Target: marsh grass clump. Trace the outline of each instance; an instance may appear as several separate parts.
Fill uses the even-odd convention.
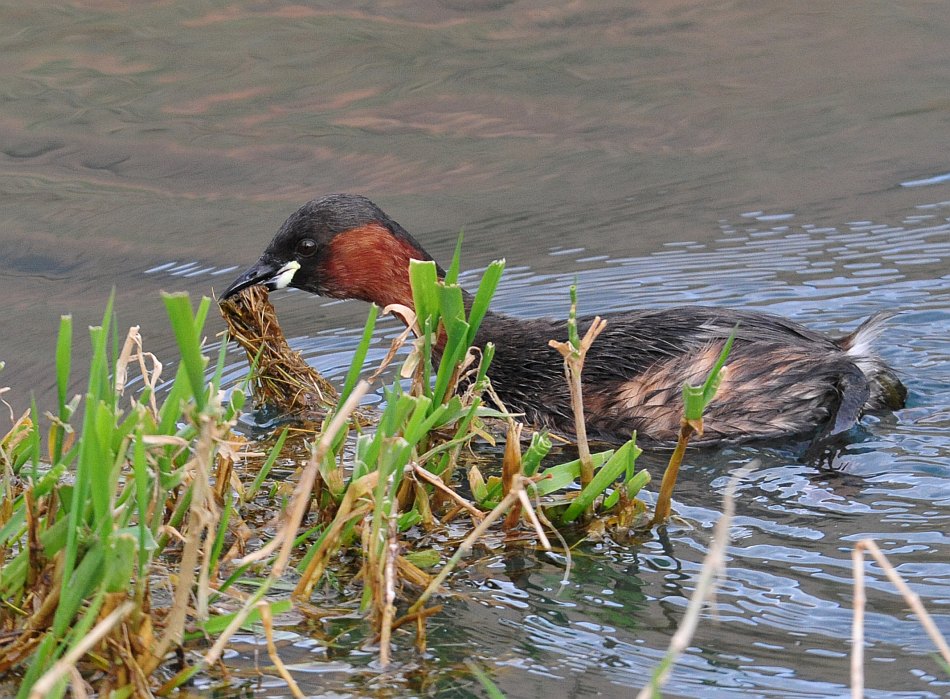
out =
[[[373,306],[339,395],[288,348],[264,289],[252,288],[222,311],[253,367],[257,399],[277,401],[285,411],[321,416],[290,494],[269,499],[264,481],[289,440],[283,431],[250,484],[241,483],[239,464],[249,461],[248,444],[231,430],[246,398],[242,391],[221,391],[227,347],[223,342],[214,364],[203,354],[202,333],[210,302],[206,298],[194,310],[186,295],[165,295],[165,303],[181,356],[173,380],[157,392],[163,364],[144,350],[136,327],[121,342],[108,307],[102,325],[89,330],[94,350],[86,393],[70,398],[72,323],[63,317],[56,352],[57,411],[42,418],[35,407],[20,417],[0,443],[0,673],[18,673],[22,680],[18,697],[64,696],[65,692],[125,696],[172,692],[198,673],[218,668],[231,634],[252,623],[263,626],[273,667],[296,696],[301,696],[270,638],[273,615],[295,606],[303,615],[332,616],[332,611],[314,609],[313,598],[320,589],[359,590],[345,614],[359,606],[383,666],[390,663],[399,628],[414,628],[417,647],[426,647],[425,620],[440,610],[437,595],[457,565],[477,546],[517,546],[531,539],[550,549],[548,535],[568,526],[581,535],[610,527],[637,528],[649,523],[638,494],[650,476],[635,466],[640,450],[633,438],[615,449],[591,452],[585,445],[578,459],[551,465],[553,438],[544,431],[521,438],[524,428],[497,398],[488,376],[494,346],[472,347],[500,277],[504,262],[489,265],[473,298],[458,286],[459,251],[442,280],[433,262],[413,261],[410,270],[414,306],[382,309],[400,315],[407,326],[371,377],[361,376],[380,308]],[[408,349],[393,381],[381,388],[384,404],[372,429],[354,419],[361,401],[402,350]],[[494,441],[492,424],[506,427],[503,463],[492,471],[465,456],[476,439]],[[568,380],[579,383],[585,349],[594,339],[574,335],[564,345]],[[246,518],[265,519],[278,522],[275,536],[252,551]],[[142,378],[134,397],[127,389],[127,377],[137,369]],[[191,664],[168,663],[173,653]],[[263,499],[271,511],[257,512]]]
[[[299,353],[291,349],[278,323],[276,313],[268,298],[268,292],[264,286],[252,286],[219,303],[219,309],[228,329],[229,336],[243,348],[253,369],[250,382],[257,407],[268,406],[285,413],[324,412],[337,403],[338,394],[332,384],[306,363]]]
[[[156,391],[164,366],[143,348],[138,327],[132,327],[123,340],[115,328],[110,302],[101,325],[90,329],[93,352],[86,392],[69,398],[73,321],[62,317],[56,351],[57,412],[45,414],[45,439],[36,405],[21,416],[0,443],[0,601],[0,675],[18,677],[18,698],[62,697],[69,687],[73,696],[152,696],[152,691],[169,691],[180,684],[173,679],[161,686],[171,652],[183,657],[183,644],[215,635],[221,638],[244,594],[234,595],[231,560],[241,554],[244,539],[233,475],[244,440],[230,431],[245,398],[239,390],[226,397],[219,387],[224,365],[224,347],[213,366],[202,353],[202,330],[210,304],[207,298],[194,310],[186,295],[172,294],[163,298],[181,355],[175,374],[160,397]],[[289,605],[279,601],[259,603],[241,623],[262,622]],[[132,397],[127,378],[138,369],[141,381]]]
[[[414,309],[398,305],[383,310],[400,316],[408,328],[394,342],[381,367],[365,381],[359,377],[380,309],[373,305],[335,408],[331,409],[317,435],[277,537],[263,549],[243,559],[242,563],[289,559],[289,544],[302,525],[308,502],[318,523],[308,537],[307,551],[296,565],[300,575],[292,596],[307,604],[343,551],[360,549],[359,570],[344,575],[362,583],[361,608],[371,621],[383,664],[388,663],[393,629],[414,624],[420,648],[425,644],[424,620],[439,608],[429,602],[453,569],[476,543],[494,540],[491,525],[502,520],[507,539],[518,540],[517,529],[549,546],[542,522],[568,525],[585,512],[612,515],[645,510],[634,496],[650,477],[633,467],[640,450],[632,440],[618,449],[600,452],[548,468],[541,468],[553,445],[547,433],[532,434],[526,450],[521,449],[522,427],[498,399],[487,376],[495,347],[472,347],[504,268],[502,261],[488,265],[475,295],[467,298],[458,283],[459,247],[443,279],[432,261],[412,260],[409,271]],[[406,533],[411,529],[440,530],[462,516],[473,528],[433,578],[413,562],[442,556],[441,552],[408,545]],[[410,348],[398,371],[398,380],[382,388],[384,406],[373,429],[354,431],[347,415],[405,346]],[[484,475],[477,465],[459,457],[476,438],[494,441],[488,421],[508,425],[501,473]],[[579,492],[571,488],[584,473],[589,476]],[[464,466],[468,477],[460,481],[456,470]],[[262,349],[251,346],[247,355],[260,355]],[[621,487],[612,486],[623,475]],[[471,492],[460,487],[466,481]]]

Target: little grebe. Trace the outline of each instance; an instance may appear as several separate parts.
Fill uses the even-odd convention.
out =
[[[682,413],[683,382],[702,383],[734,328],[737,335],[728,362],[729,371],[704,417],[705,432],[700,443],[836,434],[851,428],[865,410],[902,407],[907,392],[893,371],[869,350],[885,316],[874,316],[849,335],[835,340],[778,316],[757,312],[691,306],[654,310],[640,310],[608,315],[607,327],[591,347],[583,372],[585,411],[590,435],[609,440],[627,439],[634,429],[642,441],[675,442]],[[326,297],[359,299],[384,306],[395,303],[413,306],[408,271],[409,259],[432,259],[409,233],[364,196],[338,194],[307,202],[287,219],[256,264],[234,281],[222,298],[259,283],[273,290],[289,286]],[[510,410],[525,413],[529,421],[571,433],[574,425],[561,356],[547,344],[549,339],[566,339],[566,320],[524,320],[489,312],[476,336],[477,345],[493,342],[497,348],[489,373],[496,391]],[[581,334],[591,321],[579,320]]]

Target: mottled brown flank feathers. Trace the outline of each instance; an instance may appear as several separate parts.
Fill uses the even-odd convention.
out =
[[[837,391],[833,377],[815,377],[813,370],[816,357],[797,347],[773,345],[756,348],[754,356],[737,349],[726,369],[715,400],[710,405],[704,417],[704,440],[724,440],[738,434],[755,434],[761,437],[774,437],[801,432],[803,424],[821,425],[829,421],[830,409],[837,401]],[[692,355],[685,355],[658,363],[653,368],[623,384],[615,396],[616,418],[627,421],[643,421],[654,440],[671,441],[676,440],[682,413],[682,384],[702,385],[721,352],[723,343],[716,343]]]
[[[583,378],[588,431],[594,436],[609,440],[624,439],[635,429],[642,441],[675,442],[682,413],[682,383],[702,384],[730,333],[736,328],[736,339],[721,388],[704,417],[705,434],[699,442],[738,441],[794,435],[841,432],[852,426],[864,410],[885,407],[870,400],[869,381],[846,351],[830,338],[773,315],[700,307],[684,307],[653,311],[636,311],[609,316],[608,326],[589,352]],[[511,411],[525,412],[529,420],[571,432],[571,407],[558,355],[542,345],[542,338],[565,338],[566,323],[546,320],[522,321],[490,313],[476,339],[479,343],[492,340],[498,346],[490,374],[496,389]],[[590,322],[588,318],[579,322],[581,334]],[[901,385],[889,369],[886,375]]]
[[[428,259],[427,255],[420,254],[407,240],[395,236],[380,223],[371,223],[336,235],[329,243],[329,249],[320,272],[324,295],[340,298],[354,298],[376,303],[382,306],[397,303],[412,306],[412,293],[407,271],[410,259]]]

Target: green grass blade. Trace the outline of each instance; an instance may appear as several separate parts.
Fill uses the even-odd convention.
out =
[[[457,366],[464,358],[469,346],[465,339],[467,324],[461,321],[455,321],[452,325],[456,326],[455,339],[451,344],[447,344],[439,365],[435,385],[432,392],[432,396],[434,404],[441,404],[446,400],[454,372]],[[459,325],[464,326],[459,329]]]
[[[580,475],[581,460],[577,459],[550,467],[541,472],[541,477],[529,488],[541,497],[569,487],[575,483]],[[485,502],[480,505],[494,507],[501,500],[502,492],[502,485],[500,481],[488,485]],[[605,450],[607,451],[592,454],[591,458],[595,468],[599,467],[614,455],[614,450]]]
[[[200,621],[196,624],[200,630],[184,634],[184,641],[196,641],[203,640],[207,635],[214,636],[223,632],[238,614],[239,612],[213,616],[205,621]],[[289,600],[282,600],[267,603],[273,615],[285,614],[293,609],[293,603]],[[250,613],[241,628],[249,631],[253,630],[253,625],[260,622],[260,611],[256,606]]]
[[[15,699],[27,699],[33,686],[48,669],[54,660],[57,640],[53,635],[47,634],[33,653],[28,664]],[[65,692],[65,680],[58,688],[58,693],[54,690],[52,696],[63,696]]]
[[[432,317],[433,321],[433,327],[437,327],[439,302],[437,293],[438,283],[437,265],[432,261],[411,260],[409,270],[414,306],[420,327],[422,327],[424,319]]]
[[[581,342],[577,328],[576,316],[577,306],[577,287],[575,282],[569,289],[570,299],[571,303],[568,320],[568,340],[576,352],[579,350]]]
[[[159,423],[157,427],[157,432],[164,435],[175,434],[177,424],[183,419],[183,409],[186,404],[191,390],[184,365],[180,364],[176,371],[176,375],[169,391],[159,411]]]
[[[114,426],[114,416],[108,405],[100,402],[94,406],[92,430],[84,428],[84,436],[88,439],[94,435],[94,448],[85,453],[77,471],[77,479],[81,477],[87,478],[91,486],[89,490],[93,506],[94,524],[102,536],[106,536],[111,529],[112,523],[112,510],[111,505],[114,488],[112,469],[115,458],[111,448],[111,439]]]
[[[206,393],[204,389],[204,369],[206,360],[202,353],[198,320],[206,315],[207,310],[202,308],[205,304],[200,304],[197,313],[193,316],[190,298],[187,293],[162,293],[166,309],[181,355],[181,361],[191,387],[191,395],[199,411],[203,410],[206,402]]]
[[[83,602],[97,585],[103,581],[103,573],[104,553],[101,545],[97,543],[90,548],[76,567],[74,574],[64,579],[64,584],[59,603],[55,613],[52,627],[53,635],[57,637],[62,637],[70,626]]]
[[[68,387],[71,368],[72,332],[73,328],[71,315],[63,315],[60,319],[60,324],[56,347],[56,374],[57,394],[59,411],[58,415],[61,422],[66,423],[71,418],[71,412],[68,402]],[[53,463],[58,462],[61,457],[64,436],[62,427],[56,425],[52,447]]]
[[[451,264],[445,276],[444,281],[445,285],[454,285],[458,283],[458,279],[460,267],[461,251],[464,236],[462,231],[460,231],[457,241]]]
[[[401,430],[406,441],[413,445],[428,432],[428,424],[429,412],[432,402],[429,398],[422,396],[413,399],[414,405],[411,413]]]
[[[28,440],[30,445],[29,449],[34,481],[39,477],[41,455],[41,439],[40,430],[35,427],[39,422],[39,410],[34,396],[31,400],[31,421],[34,426]]]
[[[414,445],[435,428],[444,426],[456,421],[464,413],[461,401],[458,396],[452,396],[449,400],[429,412],[431,402],[424,407],[428,414],[424,416],[424,420],[415,420],[407,424],[403,434],[409,442]]]
[[[592,505],[594,500],[599,496],[629,468],[631,460],[635,460],[639,452],[638,448],[632,441],[628,441],[614,453],[604,466],[597,470],[592,481],[584,488],[563,514],[562,521],[569,523],[583,513]]]
[[[447,332],[457,329],[459,320],[464,323],[465,313],[462,290],[458,285],[437,284],[436,291],[440,316],[446,327]],[[449,339],[454,339],[452,335],[448,335]],[[465,341],[465,336],[459,339]]]
[[[495,344],[488,341],[482,349],[482,357],[475,383],[477,390],[484,390],[486,383],[487,372],[495,353]]]
[[[543,458],[550,452],[553,444],[547,432],[539,432],[532,435],[531,443],[522,458],[522,471],[525,476],[533,476],[537,471]]]
[[[372,336],[378,316],[379,308],[376,304],[372,304],[365,324],[360,342],[352,359],[338,401],[338,406],[342,406],[354,389],[359,379],[372,340]]]
[[[621,488],[616,488],[604,501],[603,506],[604,510],[609,510],[615,506],[620,498],[621,491],[625,489],[628,499],[632,499],[638,492],[650,482],[651,478],[649,473],[644,469],[626,480]]]
[[[693,421],[700,420],[704,412],[715,396],[722,379],[721,371],[730,353],[738,327],[738,325],[732,332],[723,347],[715,364],[709,373],[702,386],[694,386],[684,383],[683,387],[684,417],[688,420]]]
[[[433,395],[431,383],[432,369],[432,352],[433,348],[432,341],[434,334],[434,328],[437,327],[437,323],[432,316],[429,316],[420,321],[420,327],[423,334],[422,373],[421,381],[424,394],[431,399]]]
[[[217,393],[220,387],[226,363],[228,344],[225,342],[221,342],[219,348],[217,360],[215,366],[215,370],[210,381],[210,393],[213,395]]]
[[[215,537],[209,559],[209,569],[214,570],[217,568],[221,553],[223,549],[228,531],[229,522],[234,510],[234,499],[227,494],[224,499],[224,506],[221,513]]]
[[[73,333],[73,316],[65,315],[59,317],[59,334],[56,339],[56,395],[59,400],[59,420],[65,420],[70,417],[66,414],[69,392],[69,376],[72,365]]]
[[[134,484],[136,492],[137,524],[139,532],[139,550],[137,580],[144,580],[145,572],[149,557],[145,542],[152,537],[148,528],[149,492],[149,474],[146,459],[142,427],[138,427],[133,445],[133,456],[132,460]]]
[[[470,659],[466,659],[465,664],[485,690],[488,699],[505,699],[505,695],[494,683],[483,669],[474,661]]]
[[[738,325],[731,333],[724,346],[718,358],[716,363],[712,369],[703,386],[703,395],[706,406],[711,401],[718,389],[721,378],[720,373],[730,353],[738,330]]]
[[[112,393],[109,377],[108,350],[108,342],[113,312],[114,292],[109,297],[101,326],[89,328],[93,351],[93,358],[90,365],[89,386],[88,393],[96,400],[102,400],[112,404],[114,400]]]
[[[111,313],[112,301],[111,295],[103,326],[90,328],[93,351],[93,356],[90,366],[89,385],[84,412],[83,429],[79,439],[76,476],[70,499],[67,536],[61,585],[61,599],[71,592],[71,581],[78,558],[79,548],[78,536],[85,524],[85,512],[88,492],[92,483],[93,465],[105,459],[111,464],[111,458],[106,457],[99,437],[100,427],[96,425],[100,405],[104,408],[107,403],[104,394],[109,390],[106,357],[108,337],[108,318]],[[61,618],[58,609],[57,619]]]
[[[243,501],[245,503],[250,502],[256,495],[277,459],[289,434],[289,428],[285,428],[281,433],[275,443],[268,456],[255,478],[250,487],[245,490]]]
[[[470,346],[474,343],[474,339],[478,329],[487,312],[505,267],[505,260],[495,260],[489,265],[483,275],[469,311],[469,335],[466,343]]]

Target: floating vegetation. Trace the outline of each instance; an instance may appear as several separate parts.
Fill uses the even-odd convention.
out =
[[[86,395],[69,398],[67,390],[71,367],[72,321],[62,317],[56,355],[57,415],[49,415],[48,450],[44,453],[36,406],[19,418],[0,445],[0,465],[4,502],[0,516],[0,673],[21,672],[18,697],[61,697],[69,683],[75,696],[85,696],[88,684],[101,696],[148,696],[158,683],[153,674],[183,642],[186,629],[204,629],[222,616],[210,607],[226,587],[217,578],[225,561],[236,554],[225,542],[239,520],[232,509],[231,473],[241,442],[229,430],[245,396],[237,391],[225,402],[219,389],[224,355],[222,350],[210,380],[206,382],[207,359],[201,353],[201,331],[210,303],[205,299],[194,314],[187,296],[167,295],[164,300],[182,356],[175,378],[160,404],[155,389],[162,371],[162,363],[143,350],[137,326],[130,329],[121,345],[112,323],[111,300],[101,326],[90,328],[93,352]],[[134,399],[126,399],[126,376],[136,366],[142,374],[143,388]],[[72,426],[81,406],[81,428]],[[151,594],[159,584],[168,594]]]
[[[323,409],[290,490],[265,485],[271,468],[290,446],[286,430],[265,453],[231,432],[245,395],[220,391],[226,348],[223,343],[213,367],[202,353],[202,331],[210,303],[204,298],[195,311],[185,295],[166,295],[165,302],[181,355],[175,377],[161,397],[156,392],[163,365],[144,350],[136,327],[120,342],[108,307],[102,326],[90,329],[94,352],[85,396],[68,397],[73,325],[63,317],[56,351],[58,413],[49,416],[45,451],[36,407],[22,416],[0,443],[0,483],[5,495],[0,515],[0,672],[20,673],[19,697],[79,695],[88,690],[127,696],[171,692],[200,672],[215,673],[231,635],[253,623],[263,628],[273,666],[296,697],[301,695],[271,639],[272,617],[294,606],[303,614],[327,619],[335,611],[315,609],[314,597],[328,586],[355,591],[383,668],[391,662],[396,634],[412,628],[418,648],[426,646],[426,620],[441,609],[437,596],[453,571],[477,544],[495,547],[532,541],[546,549],[569,528],[573,536],[649,527],[651,520],[637,495],[650,476],[635,466],[641,451],[633,439],[614,449],[591,453],[580,428],[579,458],[557,464],[550,434],[538,431],[522,439],[524,428],[496,398],[487,374],[495,348],[471,346],[504,268],[503,261],[489,265],[474,296],[466,296],[458,284],[458,251],[444,280],[432,262],[412,261],[410,272],[415,310],[391,307],[407,324],[378,369],[367,378],[360,377],[380,309],[373,306],[339,395],[288,347],[263,289],[251,289],[222,311],[252,364],[256,399],[296,412]],[[598,330],[580,339],[576,330],[576,297],[572,289],[570,337],[554,342],[565,358],[567,380],[576,388],[577,425],[584,426],[580,382],[584,356]],[[372,430],[353,419],[361,400],[396,359],[408,347],[395,381],[380,388],[385,403]],[[465,457],[475,440],[494,441],[497,424],[506,432],[501,468],[488,468]],[[264,542],[247,522],[263,517],[277,522],[273,537]],[[135,397],[127,396],[127,376],[136,368],[142,380]],[[258,472],[245,484],[237,466],[263,461]],[[701,389],[700,414],[715,389],[714,379]],[[431,533],[439,531],[442,545],[433,547]],[[692,430],[702,429],[694,415],[688,422]]]

